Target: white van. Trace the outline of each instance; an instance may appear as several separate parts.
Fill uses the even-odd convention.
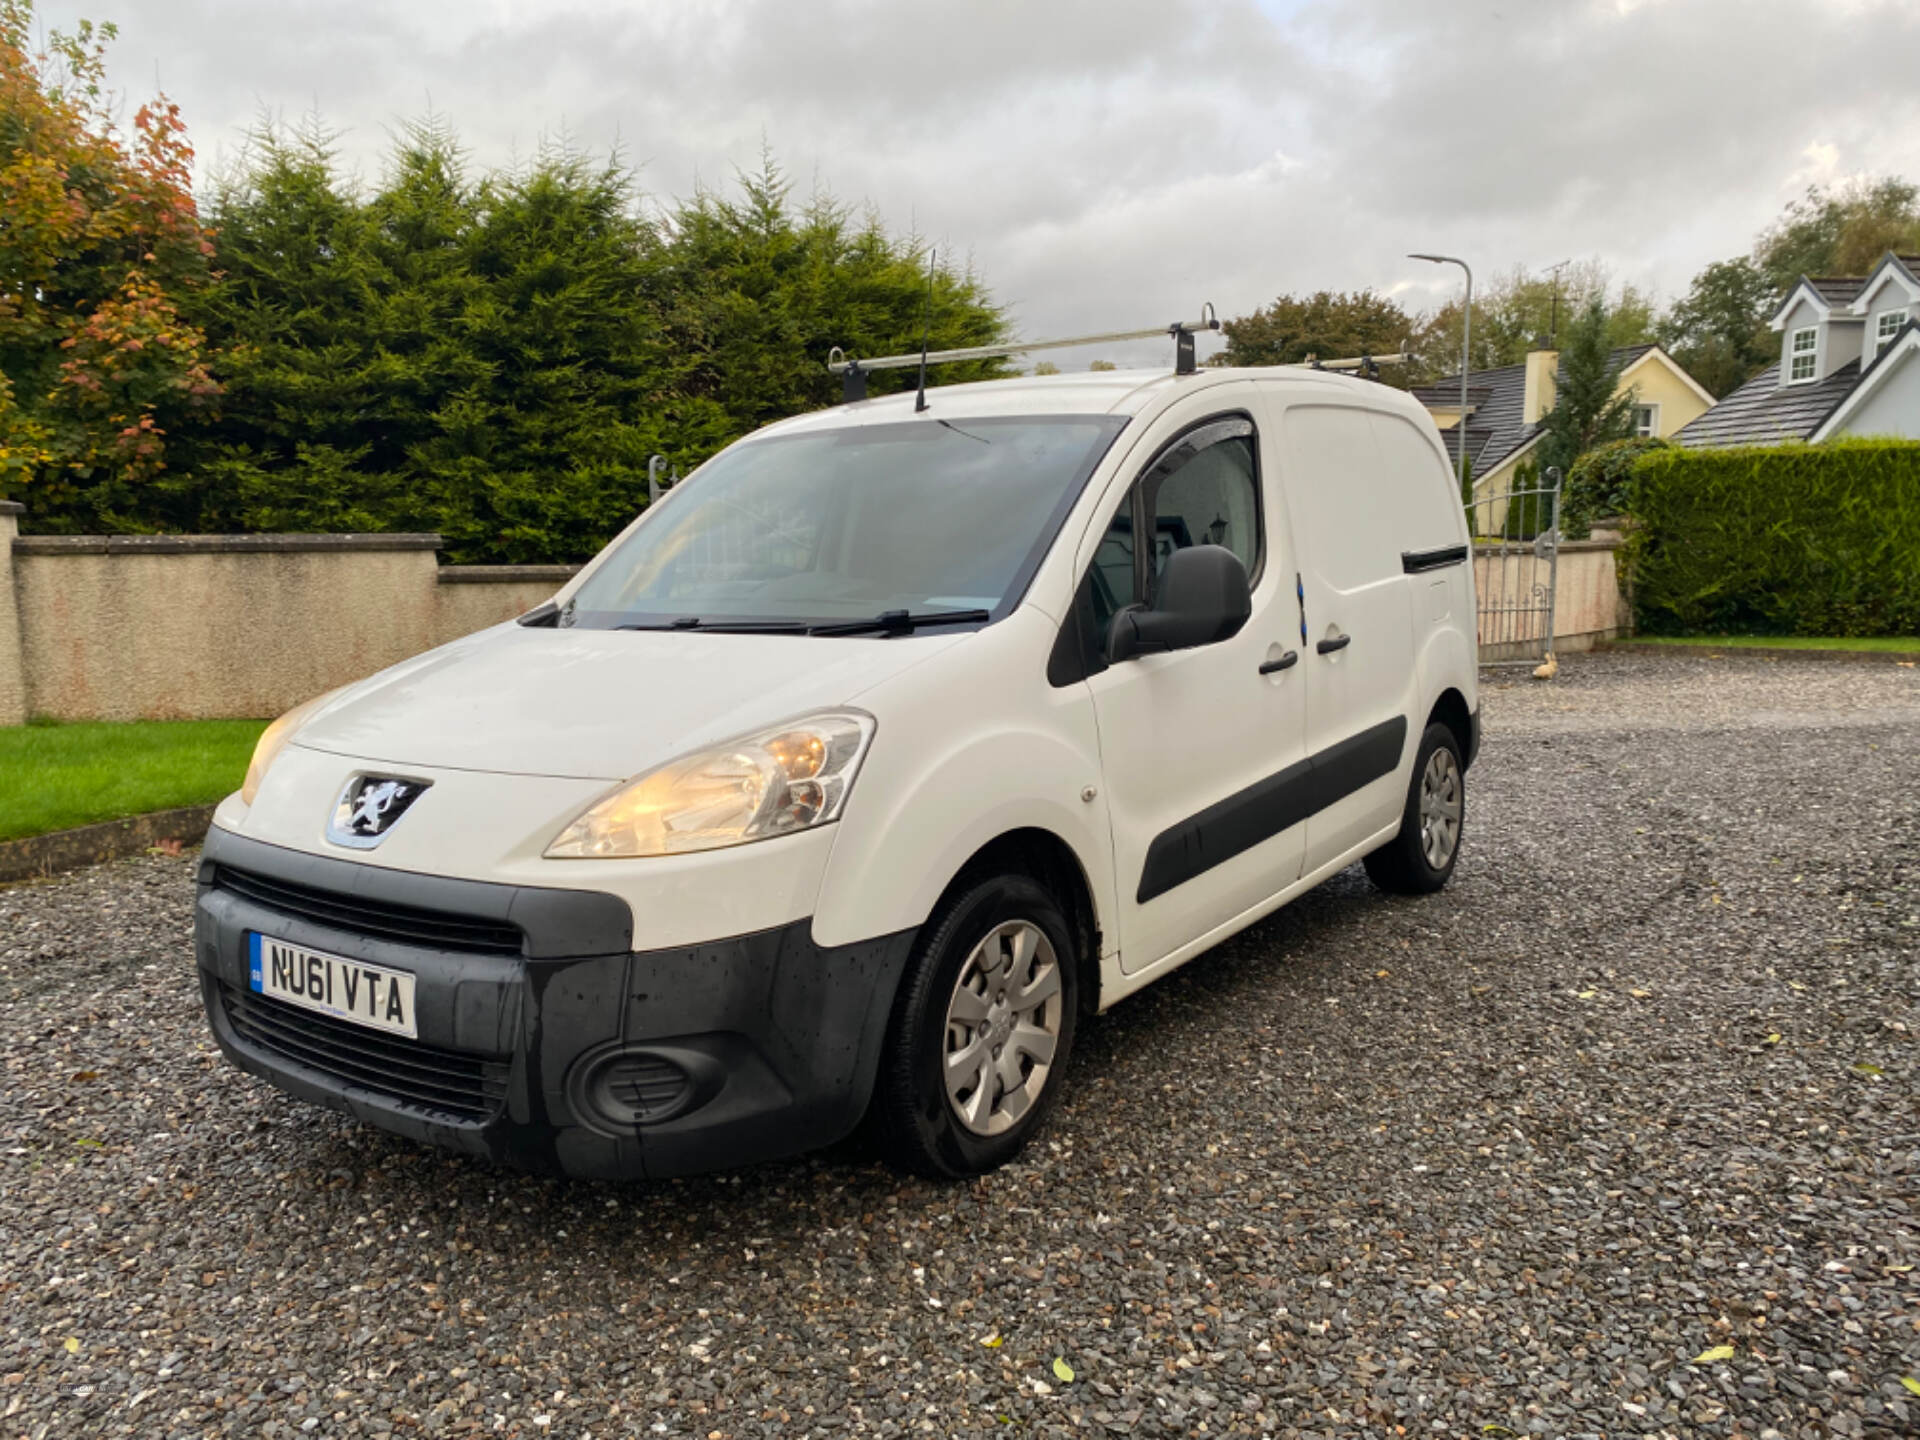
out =
[[[867,1118],[896,1164],[937,1177],[982,1173],[1018,1152],[1057,1095],[1078,1024],[1358,860],[1390,891],[1436,891],[1455,866],[1478,722],[1470,539],[1440,438],[1420,405],[1390,388],[1311,370],[1098,373],[962,385],[843,406],[772,425],[725,450],[645,512],[546,606],[300,706],[265,732],[242,790],[219,807],[198,874],[196,953],[213,1034],[234,1063],[298,1096],[412,1137],[519,1165],[592,1177],[666,1176],[788,1154],[836,1141]]]

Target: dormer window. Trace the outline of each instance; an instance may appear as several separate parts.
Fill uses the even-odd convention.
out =
[[[1802,383],[1814,380],[1816,372],[1817,327],[1805,327],[1792,332],[1790,344],[1789,383]]]
[[[1903,326],[1907,318],[1904,310],[1896,309],[1881,314],[1877,319],[1872,354],[1877,355],[1880,349],[1890,342]]]

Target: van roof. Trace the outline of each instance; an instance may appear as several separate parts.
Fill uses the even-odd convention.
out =
[[[1395,409],[1424,418],[1427,412],[1409,394],[1372,381],[1301,367],[1207,367],[1190,376],[1177,376],[1164,369],[1092,371],[945,385],[928,388],[928,418],[1016,415],[1112,414],[1137,415],[1146,412],[1183,390],[1211,387],[1229,381],[1247,381],[1309,393],[1365,396],[1375,408]],[[812,412],[768,425],[760,435],[788,434],[860,424],[888,423],[914,419],[915,392],[911,388],[899,393]]]

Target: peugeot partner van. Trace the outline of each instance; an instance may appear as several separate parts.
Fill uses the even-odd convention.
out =
[[[1455,867],[1479,726],[1470,541],[1442,442],[1421,406],[1387,387],[1307,369],[1102,373],[960,385],[842,406],[775,424],[727,448],[651,506],[547,605],[299,706],[264,733],[242,790],[218,807],[197,876],[196,959],[212,1033],[233,1063],[299,1097],[409,1137],[515,1165],[590,1177],[669,1176],[790,1154],[837,1141],[866,1119],[896,1164],[931,1176],[972,1176],[1014,1156],[1057,1098],[1079,1024],[1355,862],[1395,893],[1437,891]]]

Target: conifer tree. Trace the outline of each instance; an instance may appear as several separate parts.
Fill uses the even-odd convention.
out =
[[[942,261],[934,266],[929,304],[929,246],[915,235],[895,239],[871,211],[860,218],[829,196],[818,195],[796,211],[788,182],[769,155],[758,173],[739,176],[739,199],[704,190],[672,212],[662,256],[663,278],[677,355],[693,358],[678,380],[690,393],[719,403],[737,433],[787,415],[840,401],[841,381],[824,368],[834,346],[855,357],[917,351],[925,334],[932,350],[996,343],[1008,336],[1005,318],[974,274]],[[948,384],[1012,373],[1001,360],[942,366],[939,383]],[[870,378],[870,394],[881,395],[916,383],[913,371],[879,371]]]
[[[472,376],[446,398],[435,439],[417,451],[425,519],[446,536],[453,556],[510,561],[584,559],[644,506],[648,456],[661,451],[690,464],[732,437],[719,411],[674,393],[665,335],[655,297],[659,239],[639,213],[630,172],[615,162],[597,166],[576,153],[554,148],[522,174],[497,178],[485,188],[462,252],[471,286],[460,321]]]
[[[192,458],[201,483],[199,526],[206,529],[359,531],[391,528],[396,478],[374,458],[381,438],[371,420],[379,393],[372,338],[377,276],[366,213],[336,171],[330,137],[312,121],[291,132],[264,125],[252,135],[240,169],[217,181],[209,210],[217,232],[217,281],[202,297],[195,313],[222,352],[215,371],[225,388],[218,423],[200,436]]]
[[[1623,438],[1632,432],[1634,398],[1631,392],[1615,394],[1621,368],[1611,360],[1608,311],[1600,296],[1593,297],[1568,328],[1565,348],[1561,351],[1555,406],[1544,419],[1539,463],[1542,469],[1558,465],[1564,476],[1577,458],[1599,444]]]

